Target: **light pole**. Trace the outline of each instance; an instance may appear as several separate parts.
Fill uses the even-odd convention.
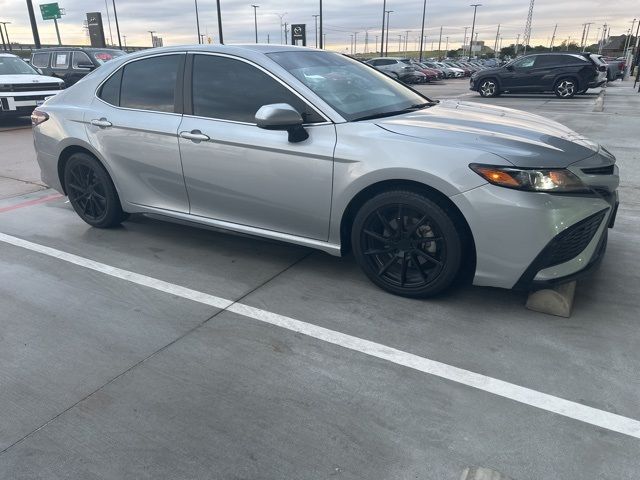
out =
[[[105,6],[107,17],[109,30],[110,44],[111,45],[113,46],[114,44],[112,34],[110,19],[108,3],[108,0],[105,0]]]
[[[122,50],[122,44],[120,35],[119,26],[118,20],[116,7],[115,0],[112,0],[113,10],[114,14],[114,18],[116,26],[117,33],[119,45],[120,50]]]
[[[150,33],[151,39],[152,47],[155,47],[154,41],[154,37],[153,34],[157,32],[155,31],[150,31],[152,30],[148,31]]]
[[[390,13],[391,13],[395,12],[393,10],[390,10],[386,11],[387,16],[386,19],[386,32],[385,45],[384,50],[385,48],[385,53],[384,57],[388,55],[388,50],[389,30],[389,25]]]
[[[471,58],[473,52],[472,43],[473,45],[474,33],[475,26],[476,14],[477,8],[483,4],[471,4],[473,5],[469,5],[474,8],[473,21],[471,29],[470,44],[469,58]]]
[[[5,51],[7,50],[7,46],[5,42],[4,34],[2,30],[2,28],[0,28],[0,37],[2,41],[3,51]]]
[[[6,24],[11,24],[11,22],[0,22],[0,24],[4,25],[4,29],[7,43],[9,48],[9,51],[12,51],[12,47],[10,41]]]
[[[380,47],[381,52],[380,55],[384,57],[384,51],[383,44],[384,46],[385,28],[385,24],[386,4],[386,0],[383,0],[383,9],[382,20],[381,41],[381,49]]]
[[[353,55],[354,51],[353,45],[354,35],[352,34],[350,34],[350,55]]]
[[[27,5],[30,22],[33,36],[34,40],[35,48],[37,49],[41,48],[41,45],[35,15],[33,7],[32,0],[27,0]]]
[[[464,27],[465,32],[464,33],[463,45],[462,50],[463,50],[462,55],[464,57],[466,57],[466,47],[467,31],[469,27]]]
[[[359,32],[354,32],[354,54],[357,54],[357,33]]]
[[[399,39],[398,48],[398,52],[401,52],[402,38],[402,34],[400,34],[398,35]]]
[[[259,5],[251,5],[254,10],[254,17],[255,37],[255,42],[257,45],[258,41],[257,20],[257,8],[259,8]]]
[[[319,21],[320,27],[319,32],[320,40],[320,44],[319,48],[322,49],[324,48],[323,24],[323,5],[322,0],[320,0],[319,3]]]
[[[195,0],[195,9],[197,28],[198,42],[199,44],[203,43],[201,41],[200,27],[199,20],[198,5],[197,0]]]
[[[217,11],[218,21],[219,37],[219,41],[221,45],[224,44],[223,37],[223,29],[222,24],[221,9],[220,0],[217,0]]]
[[[125,35],[123,35],[124,45],[124,50],[127,51],[127,44],[126,40],[127,36]]]
[[[420,46],[419,61],[422,62],[423,58],[423,50],[424,30],[425,26],[426,4],[426,0],[424,0],[423,5],[422,25],[421,29]]]
[[[319,15],[317,14],[311,16],[315,17],[314,18],[314,22],[315,28],[314,32],[315,38],[315,48],[318,48],[318,19]]]
[[[376,55],[378,51],[378,40],[379,36],[377,34],[375,37],[375,51]]]
[[[287,12],[281,14],[280,13],[276,13],[274,14],[280,18],[280,44],[283,44],[283,19],[286,14],[287,16]]]

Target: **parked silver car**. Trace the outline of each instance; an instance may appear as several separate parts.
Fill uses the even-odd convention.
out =
[[[455,101],[435,102],[349,57],[325,51],[276,45],[201,46],[154,49],[113,60],[47,102],[32,115],[36,151],[44,182],[66,195],[80,217],[94,227],[111,227],[125,220],[129,213],[149,214],[286,241],[340,255],[352,250],[358,263],[373,282],[392,293],[416,297],[432,295],[448,287],[461,272],[472,271],[475,285],[523,288],[566,280],[594,266],[605,251],[607,228],[613,224],[617,202],[618,171],[612,154],[562,125],[541,117],[509,109]]]
[[[383,72],[395,79],[400,80],[406,83],[426,83],[426,76],[408,62],[402,61],[405,59],[389,57],[381,57],[368,60],[364,62]]]

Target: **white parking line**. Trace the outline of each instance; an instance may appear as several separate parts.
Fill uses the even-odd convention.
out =
[[[70,263],[143,286],[225,310],[288,330],[301,333],[314,338],[399,365],[465,385],[553,413],[636,438],[640,438],[640,421],[557,397],[524,387],[406,352],[377,343],[257,308],[132,272],[8,235],[0,233],[0,241],[12,245],[49,256]]]

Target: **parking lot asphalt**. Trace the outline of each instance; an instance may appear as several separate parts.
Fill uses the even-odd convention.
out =
[[[489,288],[461,287],[435,300],[412,300],[389,295],[369,283],[350,256],[340,259],[300,247],[173,224],[136,216],[116,230],[96,230],[83,223],[62,197],[40,185],[28,126],[7,124],[0,131],[0,394],[0,478],[15,479],[237,479],[459,479],[465,467],[491,468],[517,480],[564,479],[635,479],[640,468],[639,285],[640,274],[640,95],[632,93],[626,81],[566,102],[549,95],[516,95],[484,100],[469,90],[465,79],[417,87],[431,97],[473,101],[522,109],[559,121],[603,144],[617,156],[621,171],[621,207],[602,267],[578,285],[572,318],[553,317],[524,310],[525,294]]]

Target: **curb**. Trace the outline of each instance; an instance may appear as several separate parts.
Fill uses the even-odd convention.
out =
[[[605,97],[606,87],[603,87],[600,92],[597,99],[596,98],[595,104],[593,110],[593,112],[603,112],[604,108],[604,101]]]

